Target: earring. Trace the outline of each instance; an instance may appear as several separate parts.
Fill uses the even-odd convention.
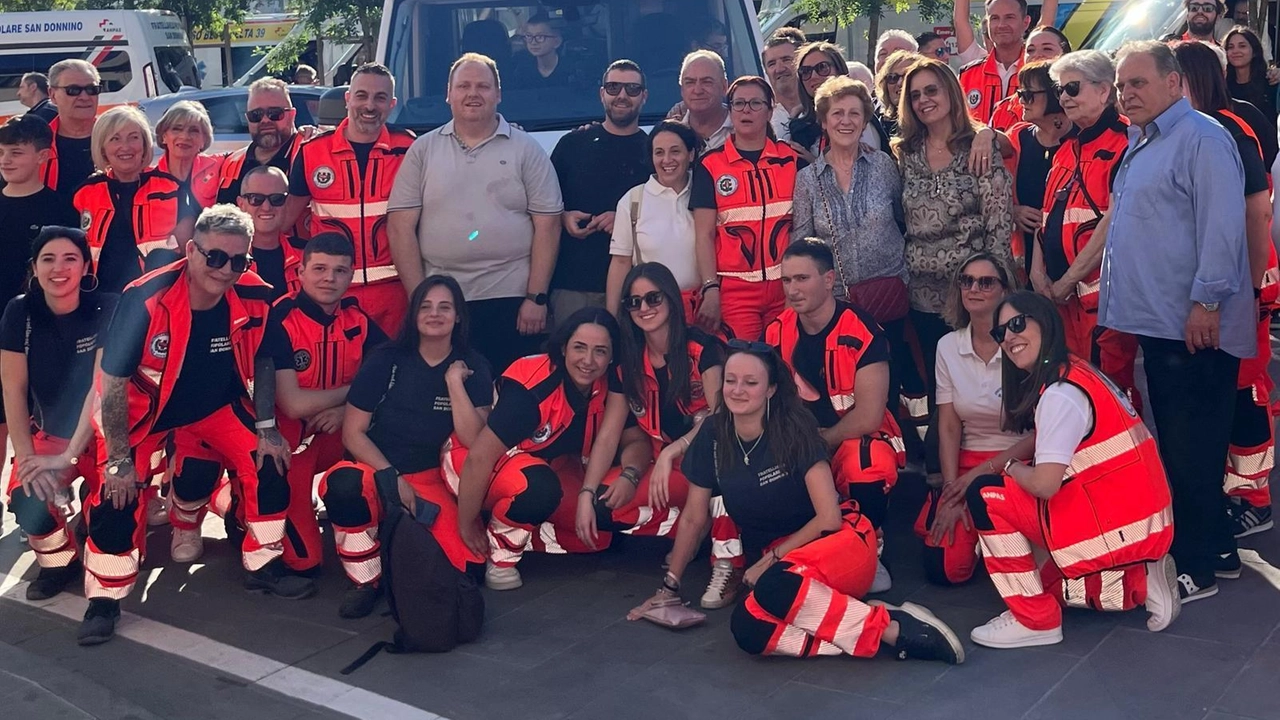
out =
[[[81,278],[80,285],[81,292],[91,293],[96,291],[99,286],[99,281],[96,274],[89,274]],[[90,283],[86,284],[86,280],[91,281]]]
[[[772,397],[768,397],[766,400],[766,425],[769,421],[771,412]]]

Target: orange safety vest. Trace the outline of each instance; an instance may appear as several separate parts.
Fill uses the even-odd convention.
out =
[[[218,191],[220,187],[221,169],[226,156],[205,154],[202,153],[196,157],[189,180],[191,192],[197,203],[202,208],[207,208],[216,203]],[[159,171],[169,173],[169,165],[167,153],[162,155],[156,166]]]
[[[191,311],[189,297],[189,281],[184,258],[145,275],[127,286],[121,301],[133,294],[142,294],[146,317],[129,319],[134,322],[145,323],[145,333],[136,333],[141,338],[140,363],[127,387],[129,438],[131,446],[137,447],[146,437],[168,403],[181,372],[191,330]],[[263,337],[270,305],[270,286],[252,273],[242,274],[226,296],[231,320],[230,336],[237,372],[247,392],[244,407],[249,416],[254,415],[247,398],[252,392],[254,361]],[[124,341],[120,336],[107,341]]]
[[[253,146],[251,142],[251,144],[226,154],[221,165],[219,181],[219,193],[230,190],[232,186],[242,182],[244,169],[248,154]],[[289,142],[286,154],[289,165],[291,166],[299,150],[304,143],[303,136],[299,133],[295,132]],[[224,197],[223,202],[235,203],[237,198],[231,197]],[[283,170],[287,176],[289,169]]]
[[[1009,95],[998,102],[993,109],[989,125],[995,130],[1008,133],[1013,126],[1023,121],[1022,107],[1012,88]]]
[[[304,169],[311,196],[310,237],[326,232],[338,232],[351,240],[356,253],[354,283],[365,284],[394,281],[399,277],[391,256],[386,225],[387,204],[396,174],[415,136],[406,130],[393,130],[384,126],[370,153],[363,177],[360,172],[355,152],[344,134],[349,120],[344,119],[335,129],[318,135],[302,146],[299,159]]]
[[[1010,78],[1007,89],[1003,84],[998,68],[995,53],[993,50],[984,58],[965,65],[959,72],[959,80],[970,116],[982,124],[993,125],[992,119],[997,105],[1000,101],[1011,95],[1018,87],[1018,79],[1017,70],[1021,68],[1022,62],[1021,53],[1015,64],[1015,72]]]
[[[1063,381],[1076,386],[1088,397],[1092,411],[1092,427],[1077,448],[1067,469],[1060,489],[1050,499],[1038,501],[1041,526],[1052,558],[1067,578],[1078,578],[1100,571],[1158,559],[1168,552],[1174,534],[1172,504],[1168,483],[1155,441],[1124,394],[1105,375],[1080,358],[1071,356]]]
[[[716,266],[718,275],[754,282],[781,279],[781,256],[789,244],[792,219],[792,201],[797,171],[797,155],[788,145],[767,139],[757,167],[736,151],[732,134],[722,147],[708,152],[700,161],[713,180],[716,193]]]
[[[856,406],[855,386],[858,362],[873,339],[878,325],[868,316],[864,318],[853,306],[838,302],[836,311],[838,319],[832,331],[825,339],[823,374],[829,399],[837,416],[841,418]],[[808,385],[794,367],[793,358],[801,330],[797,313],[788,307],[765,329],[765,342],[777,349],[783,360],[792,371],[798,386]],[[887,406],[879,430],[868,437],[874,440],[882,440],[890,444],[898,454],[898,464],[900,468],[906,463],[905,447],[901,430]]]
[[[577,414],[566,393],[565,383],[570,382],[562,369],[555,366],[547,354],[525,356],[515,362],[502,374],[502,382],[516,382],[534,394],[539,410],[539,424],[532,436],[523,440],[506,453],[510,457],[520,452],[533,453],[551,446],[571,425]],[[586,401],[586,430],[580,459],[584,464],[589,456],[594,437],[602,421],[608,390],[607,374],[595,382]],[[499,402],[502,388],[499,384]]]
[[[1086,245],[1109,207],[1114,174],[1128,148],[1128,120],[1113,110],[1106,110],[1095,125],[1072,133],[1063,140],[1062,146],[1055,155],[1047,178],[1046,193],[1043,202],[1047,223],[1038,232],[1041,250],[1046,253],[1060,253],[1069,267]],[[1094,271],[1077,285],[1077,295],[1085,311],[1096,311],[1098,306],[1100,269]],[[1061,224],[1050,222],[1060,214]]]
[[[48,124],[54,135],[54,141],[50,146],[48,159],[42,164],[40,170],[42,178],[43,184],[51,190],[57,190],[59,179],[59,165],[56,140],[58,133],[60,118],[56,117]]]
[[[642,351],[643,361],[642,393],[643,399],[641,405],[631,404],[631,411],[639,427],[654,440],[665,444],[675,440],[663,434],[661,426],[661,414],[662,399],[659,394],[659,385],[648,352]],[[683,416],[690,417],[709,408],[704,392],[702,374],[699,367],[703,354],[709,346],[719,342],[715,338],[694,328],[688,328],[687,351],[690,363],[689,401],[678,400],[677,405]]]
[[[177,251],[177,240],[173,234],[178,222],[181,188],[176,178],[161,170],[149,169],[141,173],[139,186],[134,196],[130,222],[139,256],[139,264],[151,251],[162,248]],[[109,169],[91,176],[74,195],[73,205],[81,217],[81,227],[86,233],[93,260],[97,264],[116,211],[108,183],[115,175]]]

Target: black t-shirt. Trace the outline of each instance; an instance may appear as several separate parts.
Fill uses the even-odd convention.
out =
[[[792,367],[819,396],[816,401],[806,401],[806,405],[816,418],[820,427],[831,428],[840,420],[831,402],[827,388],[825,354],[826,339],[833,331],[843,311],[850,306],[837,302],[836,312],[827,326],[819,334],[809,335],[800,327],[796,346],[791,359]],[[863,313],[858,314],[873,335],[873,339],[858,360],[857,365],[859,369],[877,362],[887,362],[889,358],[888,341],[873,319]]]
[[[255,144],[251,143],[246,152],[246,156],[238,176],[225,188],[220,189],[217,195],[217,203],[235,204],[240,194],[242,180],[251,170],[262,165],[256,158]],[[283,138],[279,148],[266,165],[270,167],[276,167],[287,175],[291,172],[289,153],[293,138]]]
[[[530,438],[540,429],[541,415],[537,399],[534,393],[516,381],[502,376],[498,386],[498,400],[488,420],[488,426],[502,442],[505,447],[513,447]],[[586,421],[588,400],[572,383],[563,370],[556,370],[556,375],[560,378],[565,396],[575,414],[570,426],[546,447],[530,453],[537,457],[548,460],[563,456],[580,456],[585,443]]]
[[[375,143],[373,142],[364,143],[350,142],[352,148],[356,157],[360,177],[364,178],[371,152]]]
[[[670,378],[669,365],[659,368],[654,368],[655,379],[657,380],[660,402],[659,414],[661,431],[667,437],[673,439],[681,437],[693,428],[693,417],[682,412],[677,404],[669,399]],[[723,365],[725,360],[725,349],[719,342],[707,335],[698,363],[698,373],[704,373],[714,367]]]
[[[1244,193],[1246,197],[1257,193],[1270,190],[1268,179],[1268,168],[1264,164],[1258,141],[1253,138],[1236,122],[1232,119],[1219,113],[1213,113],[1213,117],[1219,121],[1231,134],[1236,143],[1244,171]]]
[[[31,256],[33,242],[43,226],[56,225],[77,228],[81,225],[73,206],[67,198],[47,188],[43,188],[34,194],[22,197],[10,197],[0,193],[0,228],[4,229],[3,239],[0,239],[0,302],[5,302],[21,293]]]
[[[454,428],[445,374],[454,361],[462,359],[474,373],[464,383],[469,398],[476,407],[489,407],[493,402],[493,380],[488,362],[474,350],[462,355],[456,351],[438,365],[429,366],[418,352],[395,346],[383,346],[367,355],[348,392],[347,403],[374,416],[367,435],[400,473],[414,473],[438,467],[441,447]]]
[[[107,184],[115,210],[96,266],[101,290],[118,293],[129,283],[141,276],[141,268],[136,239],[132,225],[133,207],[140,182],[123,182],[109,178]]]
[[[759,555],[770,544],[797,531],[817,515],[803,478],[816,463],[829,461],[826,451],[800,459],[794,468],[780,468],[765,437],[746,441],[741,439],[742,449],[734,443],[733,452],[736,460],[731,467],[717,470],[715,456],[721,418],[715,415],[699,433],[682,460],[681,471],[691,483],[719,493],[723,498],[726,510],[741,531],[744,546],[748,555]],[[741,463],[743,449],[750,451],[748,464]]]
[[[510,81],[506,84],[510,89],[521,91],[582,86],[585,80],[581,71],[577,68],[564,56],[559,57],[555,68],[550,75],[543,76],[537,66],[537,59],[526,51],[514,56],[510,62]]]
[[[31,295],[19,296],[9,301],[0,320],[0,349],[27,355],[27,367],[30,411],[38,427],[53,436],[68,439],[74,434],[85,400],[92,387],[95,354],[119,296],[106,293],[82,293],[80,308],[66,315],[55,316],[41,300],[33,300]]]
[[[1259,109],[1250,103],[1241,101],[1233,101],[1231,111],[1241,119],[1257,137],[1258,144],[1261,148],[1264,165],[1268,172],[1274,163],[1280,150],[1278,142],[1275,124],[1265,117]]]
[[[1042,207],[1049,173],[1054,155],[1060,146],[1056,145],[1047,147],[1040,143],[1034,131],[1034,126],[1029,125],[1020,131],[1020,150],[1015,178],[1018,204],[1038,208]],[[1034,233],[1022,232],[1025,248],[1031,248],[1034,241]],[[1030,271],[1032,256],[1028,251],[1024,259],[1026,272]]]
[[[246,391],[236,369],[230,337],[230,313],[228,301],[224,297],[213,309],[191,312],[191,331],[180,373],[168,402],[153,426],[153,433],[188,425],[207,417],[242,396]]]
[[[1240,84],[1235,81],[1235,71],[1227,71],[1228,88],[1232,99],[1248,103],[1259,111],[1270,124],[1272,131],[1271,135],[1275,136],[1275,128],[1277,121],[1277,108],[1275,100],[1275,86],[1270,85],[1264,77],[1260,77],[1256,81]]]
[[[91,149],[91,138],[72,138],[55,135],[54,142],[57,150],[58,174],[56,192],[71,202],[75,193],[95,170]]]
[[[284,271],[285,259],[284,250],[281,245],[273,249],[267,249],[254,247],[250,250],[254,260],[254,271],[265,281],[272,285],[273,289],[271,297],[273,302],[288,292]]]
[[[580,211],[593,215],[615,211],[620,200],[630,189],[645,182],[653,171],[646,133],[640,132],[621,137],[608,132],[603,125],[593,125],[586,129],[569,133],[558,142],[550,157],[558,176],[566,210]],[[603,293],[610,260],[609,249],[611,238],[609,233],[598,231],[581,240],[562,231],[561,243],[551,286],[558,289]]]

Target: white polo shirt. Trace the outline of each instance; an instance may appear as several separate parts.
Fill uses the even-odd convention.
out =
[[[961,448],[969,451],[996,452],[1006,450],[1026,435],[1002,431],[1001,365],[1002,353],[999,348],[989,362],[984,362],[973,349],[971,327],[967,326],[947,334],[939,341],[936,357],[936,404],[951,404],[962,422]]]
[[[640,262],[659,262],[670,269],[682,290],[696,290],[701,282],[696,270],[695,237],[693,214],[689,207],[691,177],[679,193],[663,185],[652,176],[642,187],[639,199],[639,214],[634,237],[632,233],[631,200],[632,192],[623,195],[617,207],[609,255],[635,258],[635,247],[638,242]]]

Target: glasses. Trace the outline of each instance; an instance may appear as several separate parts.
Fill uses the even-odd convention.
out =
[[[616,96],[625,90],[627,97],[637,97],[646,89],[643,83],[630,82],[626,83],[620,82],[604,82],[602,88],[607,95]]]
[[[257,123],[263,120],[264,116],[272,121],[279,121],[294,108],[273,107],[248,110],[246,113],[247,120],[252,123]]]
[[[730,350],[768,356],[773,354],[774,350],[773,346],[763,342],[755,341],[749,341],[738,339],[732,339],[728,341],[727,346]]]
[[[84,93],[90,96],[99,96],[103,91],[103,87],[99,84],[92,84],[88,85],[50,86],[54,88],[63,90],[68,96],[75,97]]]
[[[1198,13],[1216,14],[1218,7],[1215,3],[1190,3],[1187,8],[1189,13]]]
[[[745,99],[738,99],[734,100],[730,103],[730,107],[735,111],[739,112],[743,112],[749,109],[754,112],[758,112],[767,108],[768,104],[764,99],[754,98],[749,100]]]
[[[798,69],[798,75],[801,80],[809,80],[815,73],[821,77],[829,77],[835,73],[835,67],[832,62],[824,60],[814,65],[802,66]]]
[[[622,299],[622,306],[629,311],[634,311],[638,310],[642,307],[642,303],[647,305],[651,308],[656,308],[662,305],[665,300],[664,294],[660,291],[655,290],[641,295],[630,295]]]
[[[929,85],[920,90],[914,90],[909,93],[909,101],[914,102],[918,101],[923,97],[933,98],[938,96],[941,92],[941,88],[936,85]]]
[[[891,85],[898,85],[902,80],[905,74],[899,73],[890,73],[885,75],[885,80],[886,84]]]
[[[944,45],[935,49],[933,52],[934,56],[940,59],[947,57],[949,53],[949,49]]]
[[[275,193],[271,194],[255,193],[244,193],[239,196],[253,207],[258,207],[262,206],[264,202],[269,202],[272,207],[279,207],[285,204],[287,197],[286,193]]]
[[[1019,100],[1028,104],[1034,101],[1036,95],[1044,94],[1048,94],[1049,90],[1038,90],[1018,89],[1015,93]]]
[[[965,290],[969,290],[976,285],[979,290],[983,292],[988,292],[999,286],[1003,287],[1004,283],[999,277],[989,276],[976,277],[966,274],[962,274],[958,279],[958,283],[961,288]]]
[[[1022,333],[1026,329],[1028,317],[1026,314],[1020,314],[1010,318],[1006,323],[993,327],[990,333],[992,338],[998,343],[1004,343],[1007,332],[1012,332],[1016,334]]]
[[[225,267],[229,263],[233,272],[241,274],[247,271],[253,259],[251,254],[246,253],[231,255],[222,250],[218,249],[207,251],[193,241],[193,244],[199,253],[203,256],[208,267],[215,270]]]
[[[557,35],[547,34],[524,34],[523,37],[526,43],[532,43],[541,44],[557,38]]]
[[[1072,81],[1061,85],[1055,84],[1053,88],[1054,93],[1059,96],[1065,93],[1069,97],[1075,98],[1080,94],[1082,87],[1081,81]]]

